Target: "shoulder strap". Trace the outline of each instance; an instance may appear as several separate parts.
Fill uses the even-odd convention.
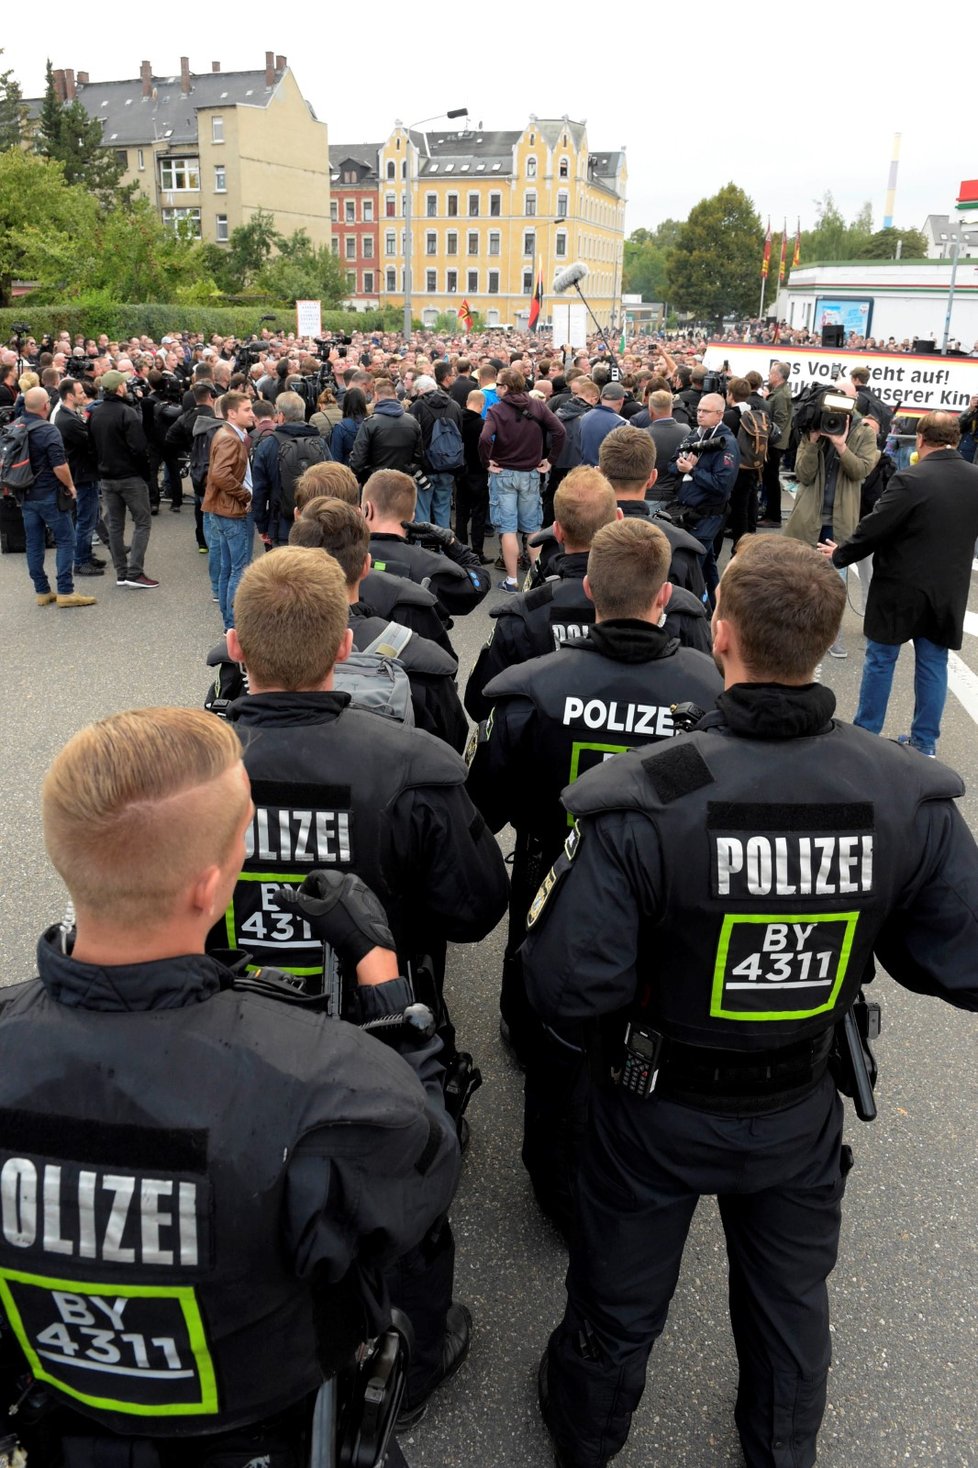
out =
[[[398,658],[404,650],[412,636],[412,631],[407,627],[394,621],[389,621],[379,634],[371,642],[364,652],[369,653],[379,653],[388,658]]]

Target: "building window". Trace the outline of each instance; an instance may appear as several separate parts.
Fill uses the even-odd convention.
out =
[[[427,231],[425,238],[425,253],[429,255],[433,255],[437,254],[437,236],[435,231]]]
[[[567,179],[569,176],[569,166],[567,158],[562,158],[559,163],[559,179]]]
[[[172,157],[160,159],[160,187],[165,192],[188,191],[199,191],[200,186],[199,169],[199,160],[195,158],[179,158]]]
[[[374,242],[373,237],[369,235],[362,236],[362,254],[365,259],[373,258],[374,252]]]
[[[489,199],[489,212],[491,217],[499,217],[501,214],[501,195],[498,193],[491,193]]]
[[[470,193],[468,196],[468,215],[471,217],[478,217],[480,211],[479,207],[480,201],[480,197],[478,193]]]
[[[457,288],[458,272],[455,270],[447,270],[446,283],[447,292],[451,294],[457,293]]]
[[[478,270],[469,270],[467,273],[467,293],[477,293],[479,288],[478,285]]]
[[[567,237],[565,232],[559,231],[556,236],[555,249],[555,253],[558,258],[562,258],[566,257],[567,251]]]
[[[366,294],[372,294],[374,291],[374,275],[373,271],[365,271],[363,275],[363,292]]]
[[[218,214],[216,217],[216,240],[219,242],[227,242],[229,237],[228,228],[228,218],[226,214]]]
[[[437,195],[432,193],[426,194],[426,204],[425,209],[426,217],[437,217]]]
[[[532,256],[535,252],[535,231],[525,231],[523,238],[523,254]]]
[[[527,158],[526,167],[526,174],[528,178],[534,179],[537,175],[537,161],[534,155]]]
[[[437,290],[437,271],[429,268],[426,272],[426,292],[433,295]]]
[[[477,232],[473,231],[468,233],[467,238],[467,253],[470,255],[478,255],[479,251],[479,236]]]
[[[351,200],[346,200],[344,204],[345,220],[346,223],[355,223],[355,201]]]
[[[396,291],[396,271],[393,267],[386,270],[386,291],[391,292]]]
[[[447,213],[449,217],[458,217],[458,195],[455,193],[450,193],[447,197]]]
[[[331,249],[334,257],[339,257],[339,237],[335,234],[331,236]]]
[[[357,256],[357,240],[355,236],[349,235],[345,237],[345,258],[349,261],[355,260]]]
[[[137,165],[139,170],[142,171],[145,169],[145,157],[143,149],[137,149]]]
[[[446,238],[446,253],[449,255],[457,255],[458,251],[458,233],[455,231],[449,231]]]
[[[162,223],[175,232],[181,224],[185,224],[190,235],[196,238],[201,238],[201,212],[199,208],[167,208],[162,210]]]
[[[488,273],[488,294],[499,294],[499,270],[490,270]]]
[[[390,218],[396,217],[396,203],[395,196],[389,193],[385,195],[385,217]]]
[[[406,159],[401,162],[401,178],[402,180],[406,179],[407,175],[407,163]]]
[[[385,255],[392,256],[396,254],[396,234],[394,230],[387,230],[385,233]]]
[[[372,199],[364,199],[362,202],[362,215],[364,222],[372,222],[374,217],[374,207]]]
[[[532,217],[536,215],[537,209],[537,197],[535,192],[527,192],[524,196],[524,215],[527,217]]]
[[[556,213],[558,218],[568,218],[568,196],[566,191],[560,191],[557,196],[557,206]]]
[[[215,165],[214,172],[214,188],[215,192],[226,192],[226,169],[224,165]]]
[[[501,237],[499,231],[490,231],[488,239],[488,254],[491,256],[498,256],[500,252]]]
[[[346,283],[349,291],[355,293],[356,289],[356,271],[346,271]]]
[[[396,171],[395,162],[392,160],[387,162],[386,171],[386,176],[388,180],[394,180],[396,176]]]
[[[124,168],[128,168],[128,153],[126,149],[115,149],[115,154],[117,162]]]
[[[333,197],[330,202],[330,216],[331,222],[338,222],[338,201]]]
[[[532,269],[524,269],[522,273],[522,290],[523,294],[528,295],[532,294],[533,290],[533,274]]]
[[[212,136],[211,141],[215,144],[222,144],[224,141],[224,121],[223,116],[213,115],[211,119],[212,129]]]

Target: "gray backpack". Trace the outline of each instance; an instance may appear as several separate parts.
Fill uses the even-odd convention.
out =
[[[336,665],[334,672],[334,686],[337,691],[348,693],[354,706],[391,719],[404,725],[413,726],[415,722],[409,679],[402,664],[397,660],[413,634],[410,629],[392,620],[365,650],[352,652],[345,662]]]

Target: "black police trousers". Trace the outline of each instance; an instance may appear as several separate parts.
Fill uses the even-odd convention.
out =
[[[578,1182],[578,1238],[572,1242],[565,1318],[550,1339],[547,1357],[550,1425],[565,1462],[575,1468],[599,1468],[623,1446],[643,1391],[649,1354],[666,1321],[692,1216],[701,1195],[716,1194],[728,1246],[730,1314],[740,1370],[735,1417],[748,1468],[810,1468],[825,1404],[830,1345],[826,1280],[836,1262],[848,1152],[842,1148],[842,1105],[831,1079],[825,1076],[811,1096],[778,1112],[746,1117],[708,1113],[659,1098],[639,1100],[614,1089],[592,1092],[592,1118]]]

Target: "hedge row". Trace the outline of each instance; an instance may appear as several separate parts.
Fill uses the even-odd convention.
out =
[[[27,302],[0,310],[0,340],[9,341],[15,324],[26,324],[35,338],[62,331],[94,337],[106,332],[113,340],[146,335],[158,342],[163,335],[181,331],[248,337],[261,329],[261,316],[274,314],[276,320],[264,324],[271,329],[296,330],[295,308],[264,303],[219,307],[182,304],[111,304],[77,301],[58,306],[32,306]],[[398,330],[403,316],[400,309],[364,313],[324,310],[322,318],[324,331]]]

